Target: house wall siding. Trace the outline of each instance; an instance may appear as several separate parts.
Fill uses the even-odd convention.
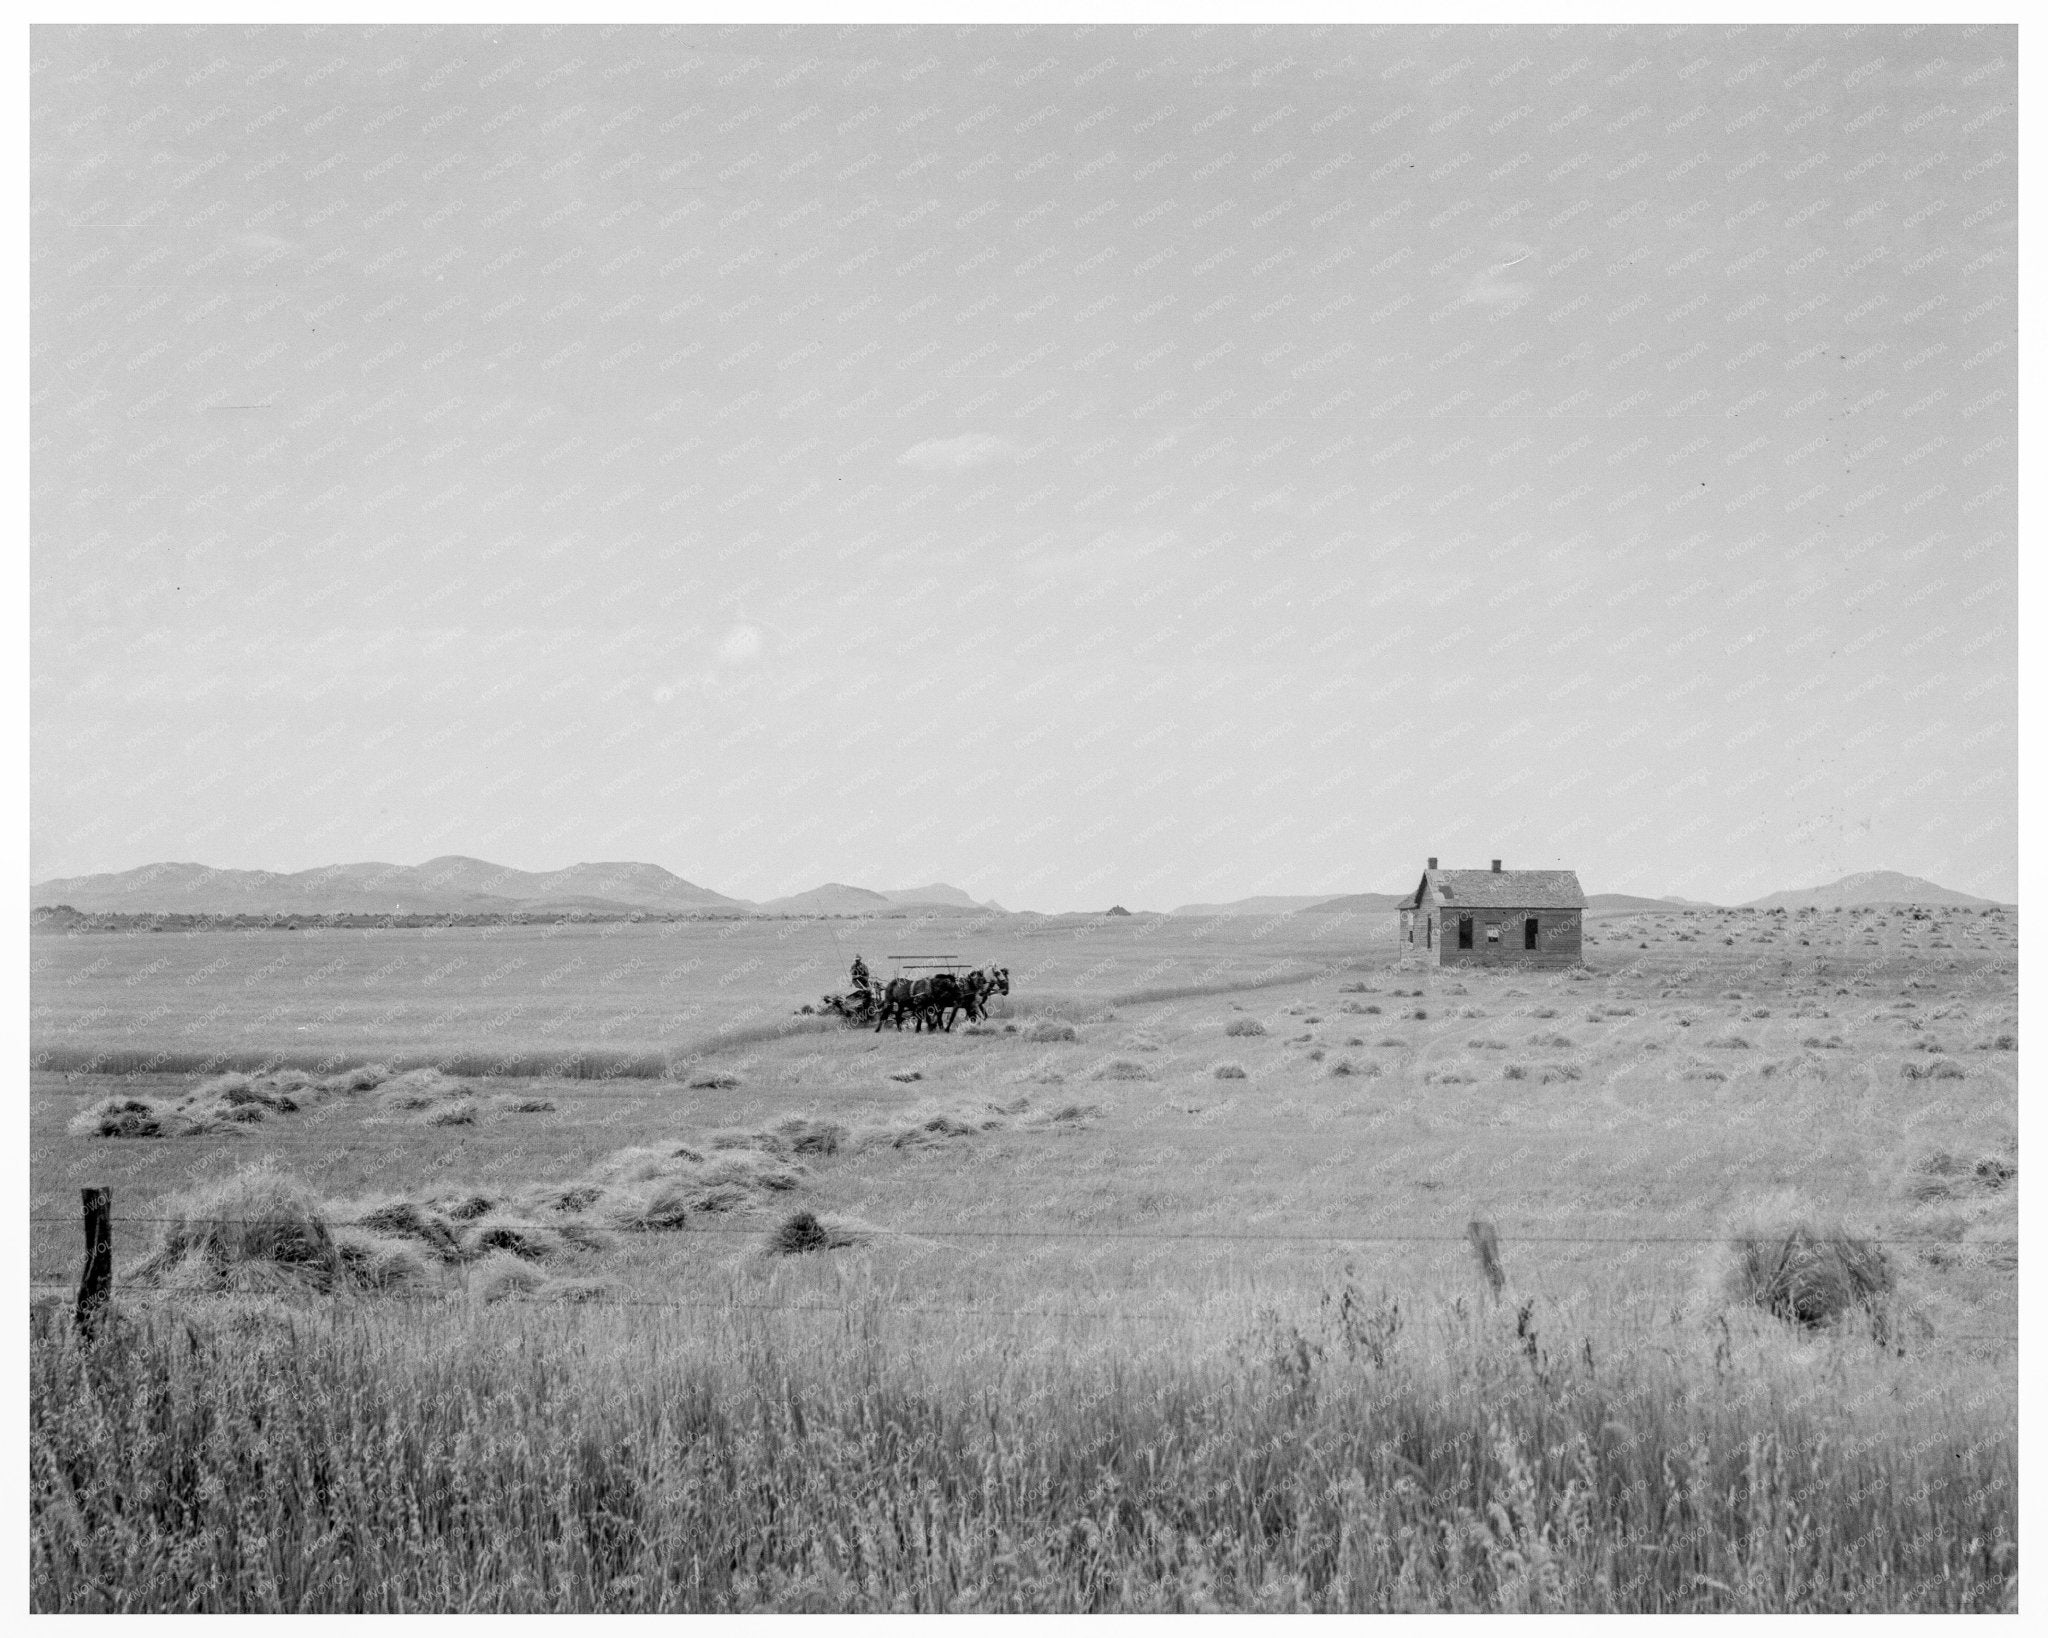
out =
[[[1440,965],[1557,968],[1573,966],[1580,961],[1582,946],[1582,912],[1577,910],[1500,907],[1475,907],[1467,909],[1451,904],[1438,909],[1439,925],[1434,957]],[[1474,944],[1468,951],[1457,947],[1457,926],[1460,916],[1470,914],[1474,924]],[[1532,915],[1539,921],[1538,947],[1534,950],[1523,949],[1523,922]],[[1485,928],[1492,921],[1502,926],[1499,945],[1488,945]]]

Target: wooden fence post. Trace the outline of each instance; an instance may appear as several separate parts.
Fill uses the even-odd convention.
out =
[[[1473,1220],[1468,1227],[1468,1237],[1493,1296],[1499,1297],[1505,1283],[1505,1274],[1499,1258],[1497,1233],[1493,1224],[1486,1220]]]
[[[111,1191],[106,1188],[85,1188],[81,1190],[86,1252],[77,1294],[76,1323],[81,1334],[90,1339],[96,1334],[110,1297],[112,1278]]]

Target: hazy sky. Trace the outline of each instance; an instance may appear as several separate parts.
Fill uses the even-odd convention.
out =
[[[526,869],[635,858],[751,899],[836,879],[889,888],[938,879],[1034,909],[1410,886],[1423,861],[1576,867],[1589,887],[1732,899],[1879,867],[2016,897],[2015,32],[2008,28],[1082,28],[39,29],[33,34],[33,875],[39,879],[176,859],[276,869],[465,852]]]

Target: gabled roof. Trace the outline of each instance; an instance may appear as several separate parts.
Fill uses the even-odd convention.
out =
[[[1431,893],[1446,907],[1561,909],[1584,909],[1587,902],[1575,872],[1567,870],[1502,871],[1437,869],[1425,872],[1412,902],[1419,905]]]

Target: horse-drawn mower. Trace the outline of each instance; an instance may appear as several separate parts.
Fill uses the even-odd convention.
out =
[[[860,956],[854,960],[849,991],[823,996],[821,1011],[839,1016],[852,1026],[872,1026],[878,1031],[893,1021],[899,1032],[907,1018],[916,1032],[950,1030],[962,1012],[971,1023],[987,1017],[987,1002],[992,996],[1010,994],[1008,968],[992,966],[971,968],[952,956],[923,954],[887,957],[895,964],[893,975],[885,982],[874,981]]]

